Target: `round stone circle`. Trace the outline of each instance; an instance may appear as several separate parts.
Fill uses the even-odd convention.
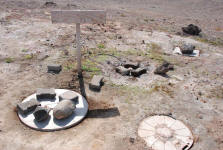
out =
[[[76,104],[76,108],[73,113],[72,115],[67,118],[60,120],[55,119],[53,116],[53,109],[59,102],[59,95],[63,94],[63,93],[71,90],[61,89],[55,89],[56,95],[56,99],[54,100],[48,100],[40,101],[41,106],[46,106],[50,108],[51,109],[49,113],[50,117],[46,120],[41,122],[37,122],[34,117],[33,112],[31,112],[26,115],[24,115],[18,112],[18,116],[22,123],[33,129],[41,131],[53,131],[60,130],[64,129],[69,128],[77,124],[84,119],[87,114],[88,110],[88,104],[85,98],[78,93],[76,93],[78,96],[78,101]],[[36,98],[36,94],[33,94],[23,100],[23,102],[25,102],[31,100],[32,98]]]
[[[167,116],[155,115],[157,116],[152,116],[145,119],[140,123],[138,131],[138,135],[146,141],[148,147],[152,148],[154,150],[189,150],[193,144],[193,137],[192,133],[186,125],[180,121]]]

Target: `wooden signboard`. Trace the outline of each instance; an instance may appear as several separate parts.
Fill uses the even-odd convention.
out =
[[[102,10],[53,10],[55,11],[51,11],[51,17],[52,23],[64,23],[69,24],[76,23],[76,34],[77,52],[77,64],[78,74],[81,75],[82,73],[81,68],[81,54],[80,35],[80,24],[86,23],[97,24],[104,24],[106,21],[106,12]]]
[[[69,23],[67,24],[74,23],[78,23],[82,24],[87,23],[92,23],[100,24],[105,23],[106,19],[106,15],[105,11],[101,10],[56,10],[51,12],[51,17],[52,23]]]

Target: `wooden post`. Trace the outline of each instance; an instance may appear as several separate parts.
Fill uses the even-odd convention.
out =
[[[76,48],[77,48],[76,52],[77,60],[77,65],[78,75],[81,76],[82,74],[82,69],[81,65],[82,67],[81,62],[81,51],[80,36],[80,23],[76,23],[76,46],[77,44]]]
[[[77,66],[78,74],[80,77],[82,73],[81,60],[81,54],[80,35],[80,24],[87,23],[94,23],[98,24],[105,23],[106,21],[106,12],[102,10],[55,10],[51,12],[51,17],[52,23],[65,23],[69,24],[76,23],[76,41],[77,49],[76,53],[77,57]]]
[[[80,35],[81,34],[80,29],[80,24],[88,23],[95,24],[101,24],[106,22],[106,12],[103,10],[53,10],[55,11],[51,11],[51,19],[52,23],[62,23],[71,24],[76,23],[76,45],[77,67],[79,80],[81,93],[86,99],[86,96],[82,74],[81,56],[81,52]]]

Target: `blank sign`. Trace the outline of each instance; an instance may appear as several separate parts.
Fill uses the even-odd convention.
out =
[[[79,24],[86,23],[92,23],[101,24],[106,22],[106,12],[103,10],[54,10],[56,11],[51,11],[51,17],[52,23],[69,23],[67,24],[76,23],[81,23]]]

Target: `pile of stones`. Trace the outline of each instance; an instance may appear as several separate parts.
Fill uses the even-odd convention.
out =
[[[140,67],[140,63],[138,62],[127,62],[115,68],[116,72],[122,75],[123,76],[129,76],[138,77],[147,72],[147,68]]]
[[[60,120],[69,117],[74,111],[78,102],[78,96],[75,92],[71,91],[68,91],[60,95],[59,96],[59,102],[54,108],[50,108],[46,106],[41,106],[41,101],[54,101],[56,100],[56,96],[55,89],[51,89],[37,89],[36,96],[36,98],[34,98],[28,101],[17,104],[17,109],[21,114],[26,115],[30,113],[33,113],[34,116],[36,121],[39,122],[46,120],[50,117],[49,113],[52,109],[53,113],[53,117]]]

